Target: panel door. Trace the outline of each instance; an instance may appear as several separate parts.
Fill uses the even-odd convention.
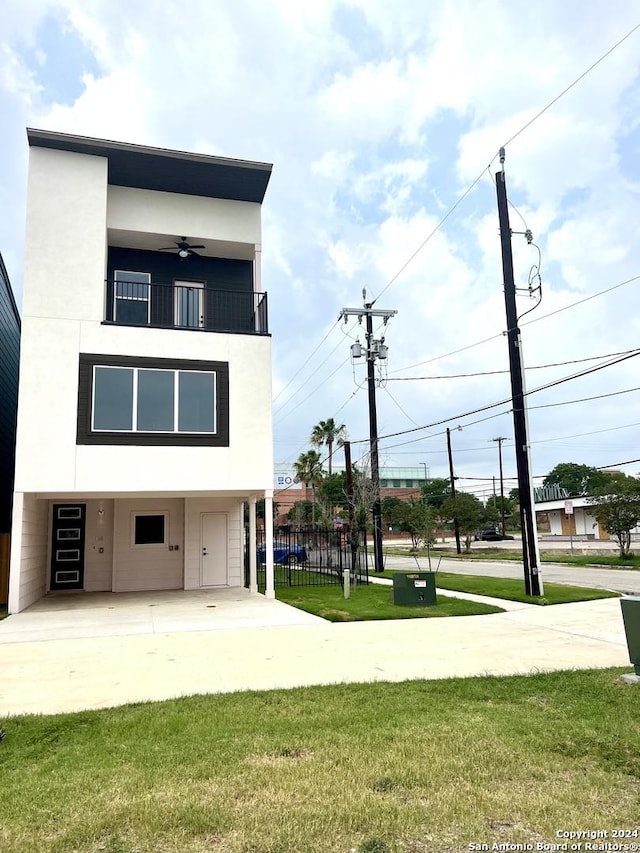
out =
[[[200,281],[174,280],[175,298],[175,325],[191,328],[205,328],[204,283]]]
[[[228,521],[226,513],[202,513],[201,518],[201,587],[228,585],[227,553]]]
[[[84,586],[86,504],[53,504],[50,590],[82,590]]]

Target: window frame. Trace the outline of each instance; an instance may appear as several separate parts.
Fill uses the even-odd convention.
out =
[[[79,359],[78,410],[76,444],[92,444],[153,445],[160,446],[229,446],[229,366],[227,362],[119,356],[81,353]],[[175,395],[179,394],[179,372],[190,372],[214,374],[214,432],[161,431],[107,430],[93,428],[94,390],[95,367],[117,367],[134,369],[134,378],[138,369],[165,370],[174,371]],[[174,398],[174,428],[179,425],[178,396]],[[138,396],[134,392],[134,414]]]
[[[142,549],[164,549],[168,547],[169,541],[169,514],[168,510],[132,510],[130,514],[130,547],[135,550]],[[138,543],[135,541],[136,527],[136,517],[143,517],[154,516],[163,517],[164,521],[163,530],[163,542],[143,543]]]
[[[140,271],[128,270],[114,269],[113,274],[113,316],[115,323],[119,322],[117,313],[118,301],[125,302],[146,302],[147,306],[147,318],[145,324],[133,324],[136,325],[150,325],[151,321],[151,273],[144,270]],[[118,296],[118,284],[141,285],[146,288],[146,298],[141,298],[134,296]],[[147,282],[131,280],[124,278],[118,278],[119,275],[147,276]]]
[[[175,435],[216,435],[216,388],[217,372],[210,370],[185,370],[184,368],[130,367],[111,365],[94,364],[92,370],[91,430],[95,433],[133,433]],[[114,370],[133,370],[132,386],[131,429],[106,429],[95,426],[95,410],[96,370],[100,368]],[[138,427],[139,419],[139,382],[140,372],[161,372],[173,375],[173,390],[172,411],[174,430],[149,429],[145,430]],[[183,430],[179,429],[180,417],[180,380],[181,374],[195,374],[207,376],[211,376],[213,380],[213,398],[214,402],[213,421],[213,429],[203,431]]]

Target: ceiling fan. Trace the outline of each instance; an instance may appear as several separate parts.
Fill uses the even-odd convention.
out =
[[[173,246],[160,248],[160,251],[176,251],[180,258],[185,259],[191,255],[200,256],[193,249],[201,249],[206,247],[202,244],[191,244],[187,242],[186,237],[182,237],[180,241],[175,241],[175,249]]]

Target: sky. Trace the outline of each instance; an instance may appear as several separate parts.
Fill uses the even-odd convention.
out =
[[[340,322],[340,312],[375,300],[375,308],[397,312],[384,328],[377,320],[374,337],[385,339],[389,358],[376,364],[376,394],[381,466],[426,469],[432,477],[448,476],[445,428],[450,428],[457,487],[486,497],[498,472],[497,437],[501,437],[506,489],[516,485],[502,268],[494,179],[503,145],[529,411],[529,434],[535,482],[561,461],[615,468],[638,475],[640,413],[640,260],[640,27],[637,2],[582,1],[398,0],[193,0],[190,5],[124,0],[0,0],[0,145],[0,249],[20,305],[27,169],[26,126],[274,164],[263,208],[263,287],[267,291],[273,348],[274,459],[287,466],[307,449],[312,426],[329,417],[346,426],[354,460],[366,461],[369,434],[366,365],[350,358],[351,345],[365,337],[356,317]]]

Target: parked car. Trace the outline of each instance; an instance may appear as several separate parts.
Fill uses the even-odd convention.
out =
[[[281,541],[274,541],[273,546],[274,564],[285,565],[295,565],[307,562],[307,553],[305,547]],[[266,562],[266,547],[263,545],[259,547],[257,554],[258,562],[262,564]]]
[[[503,534],[495,528],[484,528],[475,535],[475,540],[486,541],[494,541],[515,540],[512,535]]]

